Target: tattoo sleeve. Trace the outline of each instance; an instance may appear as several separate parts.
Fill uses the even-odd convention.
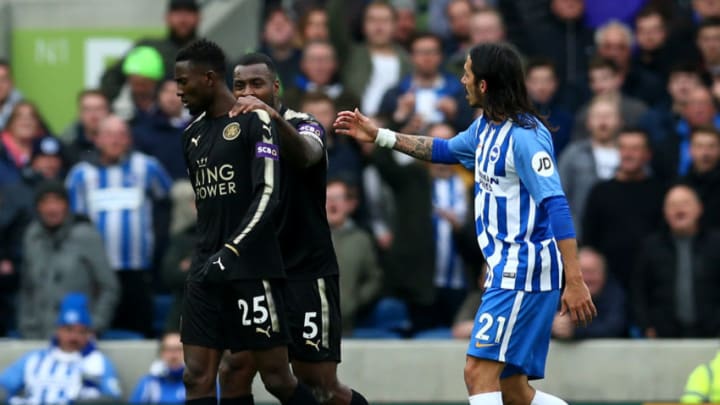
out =
[[[432,149],[433,139],[432,137],[412,135],[401,134],[397,134],[396,142],[393,148],[394,149],[419,159],[427,161],[431,161],[432,155]]]

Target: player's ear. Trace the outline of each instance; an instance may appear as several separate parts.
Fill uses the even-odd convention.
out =
[[[479,88],[481,93],[486,93],[487,91],[487,84],[486,80],[482,79],[479,83]]]
[[[277,78],[276,78],[273,83],[273,89],[276,94],[278,94],[280,89],[280,80]]]
[[[207,82],[208,87],[213,87],[218,80],[218,73],[213,70],[209,70],[205,72],[206,84]]]

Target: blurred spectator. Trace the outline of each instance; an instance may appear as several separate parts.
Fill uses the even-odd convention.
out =
[[[432,183],[433,223],[435,255],[435,283],[436,295],[432,312],[426,314],[427,317],[433,317],[434,327],[450,327],[467,293],[468,287],[467,277],[464,263],[458,251],[455,234],[462,228],[468,216],[469,197],[465,184],[460,176],[453,166],[440,164],[430,164],[430,172]],[[450,139],[457,133],[452,127],[446,124],[439,123],[429,127],[427,133],[435,138]]]
[[[720,286],[720,233],[702,228],[700,220],[703,208],[698,196],[693,189],[686,185],[676,185],[667,192],[664,203],[664,216],[668,227],[648,237],[644,242],[633,278],[632,298],[635,320],[645,336],[651,338],[686,338],[717,337],[720,330],[720,295],[716,294]]]
[[[534,21],[525,26],[525,32],[522,36],[527,43],[525,54],[532,56],[543,56],[555,61],[558,76],[560,84],[559,99],[564,105],[573,108],[585,102],[586,97],[583,93],[586,87],[588,59],[593,54],[593,32],[583,23],[584,0],[551,0],[549,7],[551,15],[546,20]],[[510,15],[505,13],[506,17]]]
[[[378,114],[388,119],[391,128],[398,128],[413,120],[419,122],[419,134],[428,124],[443,122],[452,122],[456,128],[465,128],[472,119],[472,111],[465,100],[465,89],[456,77],[440,70],[442,62],[442,43],[439,37],[428,33],[419,34],[413,39],[411,47],[412,71],[410,75],[403,77],[398,85],[388,90],[383,97]]]
[[[0,131],[4,130],[11,114],[15,107],[15,105],[23,99],[22,94],[14,86],[11,67],[9,61],[0,59]]]
[[[449,33],[443,46],[444,53],[448,59],[455,59],[459,56],[466,55],[471,45],[470,30],[470,19],[474,9],[472,3],[468,0],[448,0],[444,10],[445,18],[448,23]]]
[[[183,158],[182,141],[182,134],[189,121],[190,117],[177,94],[177,84],[174,80],[166,79],[160,85],[156,97],[157,101],[149,113],[135,120],[132,125],[133,145],[136,150],[156,158],[162,165],[173,179],[187,178],[186,166]]]
[[[344,336],[350,334],[354,327],[357,315],[371,306],[379,296],[383,283],[383,274],[378,265],[376,252],[370,234],[358,227],[350,217],[353,208],[347,183],[338,179],[331,179],[327,185],[327,193],[326,204],[327,218],[332,234],[333,243],[337,256],[339,268],[342,275],[340,279],[341,309]]]
[[[674,135],[674,132],[682,118],[683,111],[688,102],[691,91],[695,88],[702,86],[702,80],[700,74],[695,65],[691,62],[679,62],[671,68],[666,88],[671,99],[657,105],[647,112],[640,120],[640,126],[648,132],[653,146],[660,145],[667,139]]]
[[[394,36],[394,41],[409,51],[412,39],[416,36],[416,27],[417,23],[416,19],[417,15],[417,6],[415,0],[391,0],[391,3],[396,11],[396,26]]]
[[[59,315],[54,316],[55,329],[49,347],[29,352],[8,367],[0,376],[0,387],[5,390],[11,404],[61,404],[115,401],[120,401],[121,392],[115,368],[108,358],[96,347],[92,334],[93,325],[88,307],[87,297],[82,294],[71,293],[62,297],[62,301],[59,306]]]
[[[142,46],[150,46],[159,52],[163,61],[163,72],[174,72],[175,56],[180,49],[197,38],[197,31],[200,21],[200,8],[196,0],[168,0],[168,7],[165,17],[165,23],[168,31],[166,38],[154,39],[145,38],[137,42],[132,49]],[[126,58],[122,58],[104,73],[101,80],[101,90],[108,100],[115,100],[127,80],[122,68]]]
[[[372,155],[372,162],[377,169],[381,178],[391,188],[395,207],[390,227],[393,236],[388,248],[382,252],[381,261],[385,276],[386,294],[397,297],[407,303],[414,333],[432,327],[432,319],[426,315],[432,311],[432,305],[435,300],[434,278],[435,274],[435,255],[432,216],[432,184],[427,167],[424,163],[395,151],[377,148]],[[401,128],[401,133],[419,133],[419,128],[407,128]]]
[[[716,390],[718,379],[717,375],[720,375],[720,350],[710,362],[705,362],[699,365],[692,371],[688,377],[683,395],[680,399],[680,403],[687,404],[720,403],[720,391]]]
[[[647,113],[647,108],[643,102],[635,98],[629,96],[621,92],[622,82],[623,79],[617,65],[612,60],[600,57],[595,57],[590,61],[589,72],[590,84],[593,96],[604,95],[608,95],[619,99],[619,106],[620,112],[624,125],[631,127],[637,126],[641,119]],[[588,105],[586,104],[579,109],[575,117],[575,122],[572,134],[572,140],[585,139],[590,135],[586,124],[588,111]]]
[[[595,250],[588,248],[581,248],[578,253],[578,260],[583,278],[588,288],[594,303],[598,311],[598,315],[590,324],[580,327],[576,326],[572,320],[569,313],[562,314],[558,312],[555,316],[552,326],[552,336],[559,339],[613,338],[625,337],[627,332],[625,300],[625,293],[615,280],[607,277],[605,258]]]
[[[329,41],[328,17],[327,12],[324,7],[315,6],[305,11],[300,20],[299,25],[299,33],[304,47],[307,43],[320,41],[321,42]]]
[[[325,41],[314,41],[306,44],[303,50],[300,66],[300,72],[295,78],[294,83],[288,83],[283,94],[283,98],[288,107],[295,109],[299,108],[300,102],[305,93],[312,92],[320,92],[329,96],[340,110],[351,110],[359,106],[360,101],[358,95],[354,94],[344,85],[339,80],[338,63],[334,49],[330,43]]]
[[[43,129],[39,114],[36,107],[31,103],[27,101],[20,101],[15,106],[9,118],[5,129],[0,135],[0,187],[2,187],[20,181],[22,170],[30,161],[31,156],[34,144],[43,134]]]
[[[126,123],[118,116],[108,116],[101,124],[96,143],[100,155],[97,162],[81,162],[72,168],[67,179],[71,207],[74,212],[88,215],[102,235],[111,266],[117,273],[123,292],[111,327],[136,331],[150,337],[152,317],[152,296],[151,285],[154,238],[152,202],[167,198],[172,181],[157,160],[141,153],[130,151],[131,137]]]
[[[173,295],[173,301],[165,322],[165,331],[179,331],[185,281],[191,264],[192,254],[197,238],[195,196],[192,186],[188,180],[178,180],[171,189],[171,195],[173,210],[170,241],[162,264],[162,277],[164,285]]]
[[[485,7],[472,12],[469,22],[469,45],[461,50],[456,52],[449,57],[445,64],[449,72],[459,77],[464,74],[464,64],[466,60],[469,47],[484,43],[497,43],[505,40],[505,28],[502,16],[495,8]]]
[[[143,119],[145,115],[149,114],[154,107],[159,83],[165,76],[162,57],[160,53],[150,46],[142,46],[132,49],[125,59],[122,68],[127,79],[119,94],[112,102],[112,109],[114,113],[127,121],[132,121],[138,119]]]
[[[392,6],[381,1],[371,1],[365,9],[363,21],[363,31],[366,42],[360,43],[351,42],[346,22],[346,2],[341,0],[328,0],[327,6],[329,14],[330,37],[338,59],[341,63],[341,80],[346,89],[361,98],[361,108],[367,115],[374,116],[378,111],[382,98],[386,91],[397,84],[400,79],[410,72],[410,62],[407,54],[402,47],[393,42],[396,23],[396,12]]]
[[[325,128],[328,159],[328,178],[342,177],[349,180],[353,184],[360,184],[361,180],[363,163],[358,146],[350,137],[343,136],[339,136],[334,132],[332,124],[336,116],[337,110],[332,100],[324,94],[320,93],[308,93],[302,100],[299,111],[313,115]]]
[[[64,141],[70,145],[72,160],[77,161],[95,158],[97,153],[94,142],[98,132],[100,122],[110,114],[109,102],[100,90],[82,90],[78,96],[78,119],[69,126],[61,136]]]
[[[150,365],[149,373],[141,378],[135,387],[129,399],[130,404],[185,404],[185,389],[182,378],[184,370],[183,349],[179,333],[169,332],[162,337],[159,350],[159,358]]]
[[[582,240],[582,230],[581,221],[583,217],[588,194],[592,188],[598,181],[612,178],[619,163],[620,159],[615,140],[622,123],[619,110],[619,104],[615,96],[604,95],[594,98],[590,105],[587,120],[587,126],[591,134],[589,139],[574,141],[570,143],[558,160],[558,169],[564,190],[566,194],[571,211],[578,239]]]
[[[667,181],[671,181],[679,176],[687,174],[692,162],[690,152],[690,136],[692,128],[701,127],[709,127],[720,128],[720,117],[714,103],[709,89],[703,86],[698,86],[689,91],[688,97],[681,111],[681,116],[674,128],[674,132],[660,142],[656,149],[653,166],[658,177]]]
[[[698,128],[693,131],[690,137],[690,155],[693,163],[683,181],[693,187],[699,195],[704,207],[708,207],[703,213],[703,223],[706,227],[720,230],[720,132],[715,128]]]
[[[554,64],[551,60],[538,58],[527,61],[525,82],[529,97],[540,114],[546,117],[546,118],[554,128],[553,137],[554,152],[556,157],[560,155],[570,141],[571,130],[573,127],[573,114],[563,106],[559,104],[556,96],[559,84],[557,78]]]
[[[109,264],[104,251],[102,239],[87,218],[73,215],[69,210],[67,192],[61,182],[50,181],[39,186],[36,196],[37,219],[30,224],[23,240],[23,251],[30,253],[25,255],[21,272],[18,323],[19,332],[25,339],[48,339],[53,332],[59,306],[65,295],[71,292],[81,292],[91,299],[90,309],[93,314],[95,332],[101,332],[109,326],[120,294],[116,277]]]
[[[642,9],[635,18],[635,26],[637,45],[637,49],[632,58],[632,65],[631,70],[647,70],[655,72],[663,82],[667,81],[668,76],[673,60],[674,55],[668,45],[668,23],[660,9],[650,6]]]
[[[634,263],[642,241],[651,233],[657,230],[661,224],[664,187],[662,182],[650,175],[649,164],[651,157],[651,149],[647,135],[641,130],[629,128],[621,131],[618,136],[617,141],[620,159],[617,171],[612,179],[598,182],[590,191],[582,220],[582,244],[596,249],[606,257],[608,273],[627,291],[630,287],[632,269],[627,263]]]
[[[24,168],[19,182],[0,188],[0,336],[2,336],[10,325],[10,320],[15,318],[15,294],[18,287],[18,273],[22,260],[22,240],[25,230],[35,215],[35,194],[37,186],[44,180],[61,180],[64,176],[67,160],[61,142],[53,137],[48,136],[35,143],[29,167]]]
[[[296,40],[296,29],[294,21],[288,11],[281,7],[276,7],[269,10],[264,22],[263,28],[261,45],[258,51],[271,57],[276,65],[277,73],[283,88],[290,86],[300,71],[301,50],[297,47]]]
[[[634,37],[630,27],[618,21],[614,20],[598,28],[595,34],[595,39],[598,55],[613,61],[618,65],[623,94],[642,100],[647,105],[652,106],[661,100],[664,95],[662,89],[662,79],[654,72],[646,70],[639,66],[633,66],[631,62],[632,48],[634,44]]]
[[[700,52],[701,60],[701,65],[704,73],[710,77],[720,73],[720,16],[714,16],[702,20],[698,28],[697,35],[697,46]]]

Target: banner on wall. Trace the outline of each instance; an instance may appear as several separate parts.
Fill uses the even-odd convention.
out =
[[[36,103],[41,113],[54,133],[58,134],[76,118],[76,96],[82,89],[98,87],[105,68],[113,63],[128,51],[136,40],[145,37],[161,37],[165,33],[163,26],[152,28],[108,29],[17,29],[13,31],[11,54],[15,84],[27,99]]]

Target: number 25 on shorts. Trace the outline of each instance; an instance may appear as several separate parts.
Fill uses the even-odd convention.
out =
[[[492,346],[500,343],[504,330],[506,318],[502,316],[494,317],[488,313],[483,313],[477,318],[478,325],[476,326],[477,330],[473,338],[476,339],[475,346],[479,348],[484,347]]]

